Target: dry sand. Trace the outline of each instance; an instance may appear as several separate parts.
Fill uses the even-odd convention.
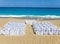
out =
[[[0,35],[0,44],[60,44],[60,35],[52,35],[42,36],[38,36],[34,34],[31,26],[29,25],[27,25],[26,28],[26,34],[23,36],[6,36]],[[19,19],[15,18],[17,19],[11,18],[0,18],[0,28],[3,27],[4,24],[11,20],[18,21],[22,21],[22,22],[26,20],[24,19]],[[53,23],[59,27],[60,27],[60,20],[40,20],[43,21],[49,21]]]

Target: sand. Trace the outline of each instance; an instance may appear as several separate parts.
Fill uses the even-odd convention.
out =
[[[32,25],[27,25],[26,28],[26,34],[23,36],[6,36],[0,35],[0,44],[60,44],[60,35],[52,35],[42,36],[36,35],[34,34],[32,29],[34,29],[30,26]],[[4,24],[8,22],[9,21],[20,21],[24,22],[26,20],[24,19],[12,18],[0,18],[0,28],[3,28]],[[43,21],[49,21],[53,23],[57,26],[60,27],[60,20],[40,20]]]

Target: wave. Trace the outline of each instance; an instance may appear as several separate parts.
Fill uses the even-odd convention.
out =
[[[52,18],[60,18],[60,16],[52,15],[43,15],[45,16],[41,15],[0,15],[0,17],[41,17]]]

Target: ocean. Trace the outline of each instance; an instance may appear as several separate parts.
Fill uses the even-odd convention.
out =
[[[0,7],[0,15],[18,15],[16,16],[20,15],[23,16],[21,15],[30,16],[28,15],[35,16],[60,16],[60,8],[45,8],[33,7]]]

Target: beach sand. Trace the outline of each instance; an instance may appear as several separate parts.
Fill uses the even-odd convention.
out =
[[[60,35],[50,35],[42,36],[36,35],[34,34],[32,29],[34,29],[30,26],[32,25],[27,25],[26,28],[26,34],[22,36],[6,36],[0,35],[0,44],[60,44]],[[24,19],[23,19],[19,18],[21,19],[17,18],[0,18],[0,28],[3,28],[4,24],[8,22],[9,21],[19,21],[24,22],[26,20]],[[60,27],[60,20],[41,20],[42,21],[49,21],[53,23],[57,26]],[[39,20],[39,21],[40,21],[40,20]]]

